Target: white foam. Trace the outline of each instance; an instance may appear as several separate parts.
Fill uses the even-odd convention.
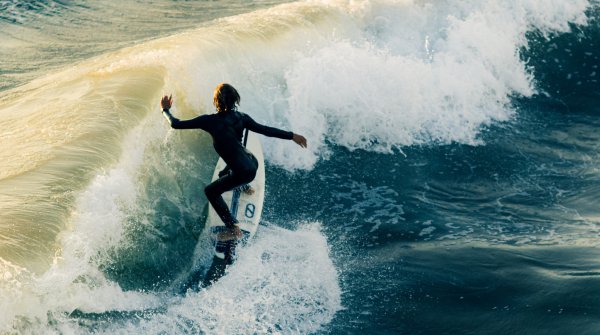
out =
[[[133,323],[125,327],[119,325],[105,331],[109,333],[140,333],[151,334],[172,333],[251,334],[271,333],[286,334],[305,334],[315,332],[330,321],[335,313],[341,308],[341,292],[338,282],[338,276],[329,254],[329,249],[325,238],[319,230],[319,224],[308,224],[294,232],[270,226],[261,228],[249,246],[239,251],[239,257],[223,277],[211,286],[199,292],[189,292],[183,299],[171,301],[170,306],[164,314],[155,314],[148,320]]]
[[[172,92],[175,97],[175,105],[185,117],[212,112],[212,89],[222,81],[232,83],[242,94],[241,110],[250,113],[257,121],[305,134],[309,141],[309,150],[299,150],[290,142],[264,139],[266,159],[289,169],[311,169],[319,159],[328,158],[330,143],[348,148],[387,152],[410,145],[459,143],[481,145],[481,132],[491,125],[506,122],[515,116],[510,99],[515,96],[530,96],[535,93],[534,77],[518,54],[520,49],[527,46],[526,33],[535,30],[548,34],[569,31],[569,23],[586,24],[585,11],[591,4],[586,0],[540,2],[535,0],[435,1],[382,1],[310,1],[293,3],[217,21],[202,28],[137,46],[121,53],[99,73],[108,73],[122,67],[146,65],[165,67],[165,93]]]
[[[283,5],[270,10],[224,22],[223,26],[241,28],[220,31],[221,40],[213,39],[214,50],[200,48],[184,57],[189,64],[180,63],[181,95],[200,109],[211,112],[210,93],[213,83],[228,81],[238,88],[243,96],[241,109],[252,114],[257,120],[305,134],[309,141],[309,151],[298,150],[289,142],[265,140],[267,160],[290,169],[300,168],[309,169],[321,158],[327,157],[329,142],[349,148],[386,152],[408,145],[450,143],[481,144],[481,132],[488,126],[510,120],[515,112],[510,103],[513,96],[530,96],[535,93],[534,80],[518,50],[527,45],[525,33],[537,29],[546,33],[568,31],[570,22],[580,24],[586,23],[585,10],[591,5],[585,0],[567,2],[556,0],[544,4],[531,0],[479,1],[449,1],[316,1]],[[203,32],[186,34],[187,39],[201,39]]]
[[[587,2],[580,1],[569,6],[560,1],[556,7],[536,5],[530,1],[480,2],[466,2],[447,1],[406,6],[402,3],[387,2],[375,3],[367,15],[362,36],[342,36],[329,45],[298,59],[286,74],[291,124],[307,132],[314,141],[317,154],[325,138],[351,149],[363,149],[388,152],[393,148],[416,144],[451,143],[479,144],[480,131],[490,124],[509,120],[515,112],[510,105],[510,97],[514,95],[531,96],[534,92],[533,81],[518,53],[518,49],[526,45],[525,33],[533,28],[565,30],[568,21],[583,23],[583,11]],[[282,164],[301,165],[292,159],[293,153],[277,158]],[[409,12],[411,20],[403,20]]]

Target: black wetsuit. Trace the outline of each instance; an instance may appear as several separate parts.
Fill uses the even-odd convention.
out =
[[[200,116],[190,120],[180,120],[171,115],[170,110],[163,110],[163,113],[174,129],[201,129],[206,131],[212,136],[214,148],[230,169],[230,173],[224,174],[205,188],[205,193],[209,201],[227,227],[231,227],[238,222],[232,215],[221,195],[225,192],[251,182],[255,177],[258,166],[258,161],[242,144],[243,130],[247,129],[266,136],[291,140],[294,133],[262,125],[256,122],[249,115],[236,111],[230,111]]]

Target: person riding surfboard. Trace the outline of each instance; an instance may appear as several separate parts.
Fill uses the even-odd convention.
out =
[[[201,129],[209,133],[213,140],[213,146],[218,155],[224,160],[227,166],[219,175],[218,179],[206,186],[204,191],[210,203],[227,228],[226,232],[219,237],[222,239],[236,239],[241,238],[242,234],[237,221],[222,197],[223,193],[248,184],[254,179],[258,168],[258,162],[252,153],[245,148],[242,144],[243,131],[246,129],[266,136],[292,140],[303,148],[307,148],[307,141],[304,136],[288,131],[259,124],[248,115],[237,110],[241,99],[239,93],[231,84],[221,83],[214,90],[213,102],[217,113],[202,115],[189,120],[179,120],[171,114],[170,109],[173,104],[173,97],[165,95],[161,100],[162,113],[174,129]],[[246,193],[253,190],[246,189]]]

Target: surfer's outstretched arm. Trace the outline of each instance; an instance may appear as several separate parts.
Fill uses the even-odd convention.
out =
[[[164,96],[161,101],[161,105],[163,109],[163,114],[170,124],[172,128],[177,129],[204,129],[205,125],[203,116],[200,116],[193,119],[187,120],[180,120],[175,117],[171,114],[170,109],[172,105],[172,96]]]
[[[306,139],[301,135],[288,131],[286,131],[276,128],[263,125],[255,121],[249,116],[247,114],[243,114],[244,116],[244,124],[247,129],[266,136],[279,138],[283,139],[292,140],[296,143],[302,147],[307,148],[307,143]]]

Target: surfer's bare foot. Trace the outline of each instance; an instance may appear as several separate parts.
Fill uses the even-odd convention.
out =
[[[221,241],[226,241],[236,239],[240,239],[243,235],[241,230],[238,225],[233,225],[233,227],[229,228],[226,230],[218,234],[217,238]]]
[[[243,185],[238,187],[238,190],[242,192],[243,192],[248,195],[252,195],[255,191],[251,186],[250,184],[245,184]]]
[[[241,238],[243,235],[241,230],[238,225],[234,225],[230,230],[233,236],[237,239]]]

